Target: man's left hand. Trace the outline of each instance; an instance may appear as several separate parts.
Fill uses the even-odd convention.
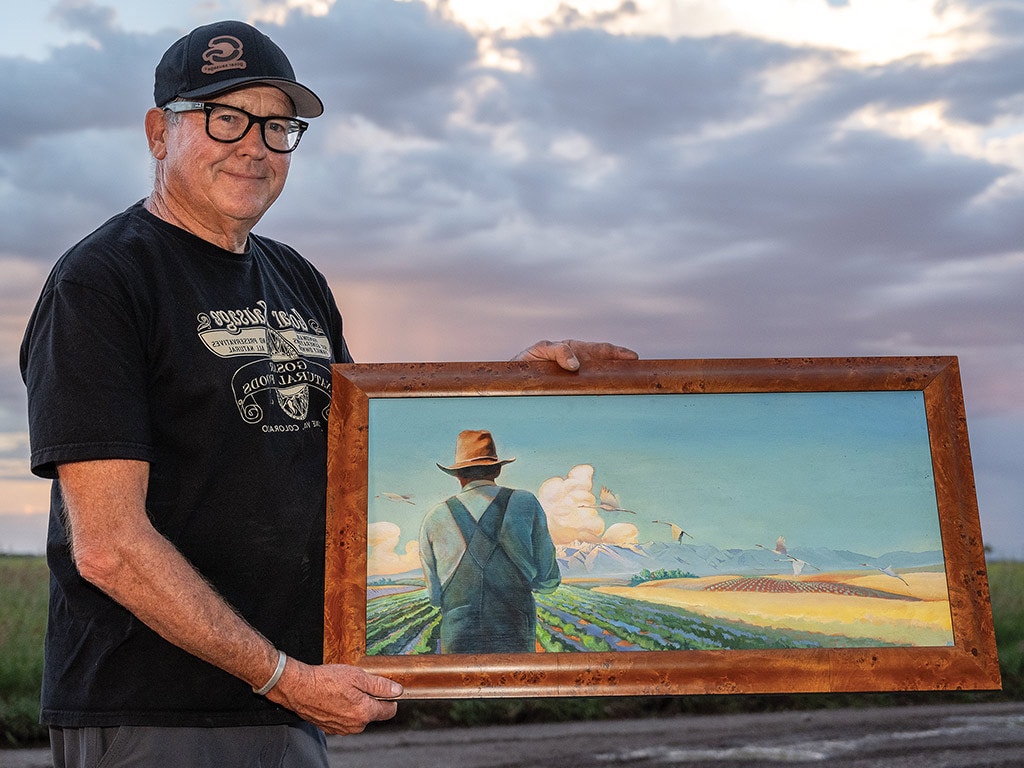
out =
[[[518,361],[540,361],[547,360],[554,361],[565,370],[578,371],[583,363],[590,360],[636,360],[640,357],[636,352],[624,347],[605,342],[590,342],[570,339],[556,342],[541,340],[512,358]]]

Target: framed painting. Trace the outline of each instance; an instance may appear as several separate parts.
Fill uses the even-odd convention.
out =
[[[405,698],[436,698],[996,689],[1000,680],[958,363],[955,357],[831,358],[591,362],[576,374],[543,362],[335,365],[329,430],[325,604],[325,657],[395,679],[405,685]]]

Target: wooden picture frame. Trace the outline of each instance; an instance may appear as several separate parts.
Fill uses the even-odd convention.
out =
[[[523,697],[978,689],[1000,688],[999,672],[958,363],[955,357],[813,358],[588,362],[577,374],[545,362],[333,365],[333,401],[329,421],[324,660],[352,664],[405,685],[405,698]],[[459,489],[438,467],[451,460],[458,431],[505,425],[507,435],[525,422],[543,424],[543,446],[503,444],[501,427],[493,428],[498,451],[518,454],[506,471],[535,472],[573,440],[580,444],[580,466],[585,481],[588,456],[601,456],[600,479],[577,503],[581,515],[592,511],[627,544],[606,544],[607,551],[653,558],[652,551],[690,557],[695,549],[729,561],[720,575],[647,568],[650,580],[625,583],[621,573],[598,588],[571,569],[568,544],[561,544],[563,584],[573,596],[682,595],[683,607],[668,608],[691,621],[696,610],[728,641],[694,649],[665,645],[669,632],[663,610],[647,629],[604,630],[594,643],[610,641],[627,651],[580,645],[595,622],[578,618],[580,633],[564,627],[548,632],[559,653],[368,652],[367,636],[378,620],[367,620],[371,561],[377,569],[379,512],[420,505],[417,515]],[[856,639],[870,634],[873,608],[857,607],[854,628],[833,632],[806,599],[730,594],[743,615],[730,617],[709,593],[720,584],[827,590],[826,581],[843,585],[826,610],[843,614],[849,623],[850,599],[880,606],[883,596],[907,611],[930,611],[936,633],[900,628],[892,639]],[[627,507],[624,486],[643,478],[645,491],[684,468],[689,474],[672,489],[672,504],[649,495],[647,512],[610,503],[593,488],[613,477]],[[377,478],[396,476],[389,447],[421,451],[398,459],[408,478],[422,470],[431,490],[410,499],[409,488],[384,488]],[[779,630],[774,615],[749,621],[754,606],[812,618],[812,628]],[[405,560],[407,569],[418,546],[407,530],[383,555]],[[857,554],[856,546],[844,547],[866,527],[878,530],[864,544],[878,543],[874,555]],[[751,626],[765,628],[753,646],[731,647]],[[603,551],[601,541],[580,542],[573,555]],[[902,627],[919,627],[922,613],[893,620]],[[551,477],[566,480],[569,466],[543,467]],[[746,581],[728,581],[743,561]],[[660,517],[687,517],[688,530]],[[835,535],[826,548],[812,536]],[[409,580],[397,579],[402,590],[416,590]],[[606,442],[593,423],[613,434]]]

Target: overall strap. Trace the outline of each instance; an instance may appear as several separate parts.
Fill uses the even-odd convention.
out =
[[[500,487],[497,495],[482,515],[478,524],[479,528],[491,538],[497,541],[501,530],[507,509],[509,500],[512,494],[512,489],[505,487]]]
[[[463,503],[454,496],[448,499],[446,503],[453,518],[461,533],[464,540],[467,544],[471,541],[477,530],[478,525]]]
[[[496,496],[485,511],[479,522],[474,519],[465,506],[457,497],[450,497],[446,503],[467,545],[473,538],[478,529],[493,540],[497,539],[502,526],[510,497],[513,489],[501,487]]]
[[[479,521],[475,521],[463,503],[455,497],[448,498],[447,505],[465,541],[466,549],[457,566],[456,573],[471,566],[482,575],[487,572],[487,565],[496,553],[508,560],[508,555],[500,545],[498,540],[511,493],[511,489],[502,487],[495,498],[487,508]]]

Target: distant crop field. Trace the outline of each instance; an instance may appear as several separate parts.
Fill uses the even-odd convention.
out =
[[[1004,692],[1016,699],[1024,699],[1024,562],[994,562],[987,567],[992,598],[993,617],[998,648]]]
[[[28,743],[42,739],[45,733],[38,724],[39,702],[43,665],[43,643],[45,631],[48,588],[48,572],[44,559],[40,557],[0,556],[0,745],[11,746]]]

